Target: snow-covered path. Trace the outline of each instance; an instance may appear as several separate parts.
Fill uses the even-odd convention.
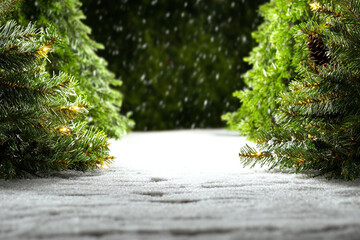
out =
[[[42,239],[46,240],[65,239],[122,239],[126,240],[141,239],[167,240],[190,239],[218,240],[229,239],[360,239],[360,181],[344,182],[333,180],[329,181],[322,178],[309,178],[304,175],[300,175],[271,172],[259,168],[251,169],[241,167],[237,154],[239,147],[245,143],[245,139],[225,130],[191,130],[144,133],[132,133],[119,142],[113,142],[111,146],[113,155],[117,157],[111,168],[85,174],[73,172],[54,174],[51,178],[26,180],[4,181],[0,180],[0,239]]]

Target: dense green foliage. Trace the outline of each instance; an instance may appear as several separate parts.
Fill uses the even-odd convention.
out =
[[[244,86],[241,76],[248,68],[247,64],[243,62],[243,58],[253,46],[250,35],[257,26],[260,20],[256,11],[259,4],[266,0],[246,1],[206,0],[190,1],[174,0],[170,1],[164,0],[129,1],[121,0],[114,2],[109,1],[83,0],[85,12],[87,16],[86,23],[93,28],[93,37],[106,46],[106,50],[99,53],[109,61],[109,67],[123,82],[122,90],[124,97],[123,112],[132,112],[136,125],[136,129],[143,130],[200,127],[213,127],[224,126],[220,116],[228,111],[234,111],[240,104],[230,96],[232,92]]]
[[[297,63],[296,72],[298,76],[289,83],[289,90],[280,94],[279,107],[275,114],[276,124],[271,131],[258,133],[258,151],[247,146],[241,150],[240,157],[245,164],[253,163],[267,164],[273,167],[278,166],[282,169],[290,168],[298,172],[310,169],[314,169],[330,177],[339,177],[347,180],[356,178],[360,176],[360,113],[359,109],[360,99],[360,52],[360,6],[358,0],[323,0],[312,4],[307,8],[312,16],[308,21],[298,26],[294,36],[295,43],[294,58]],[[296,57],[306,51],[310,58],[300,61]],[[284,0],[284,4],[289,2]]]
[[[80,82],[76,88],[76,92],[86,98],[90,105],[88,117],[89,124],[103,130],[111,137],[121,137],[127,129],[127,125],[131,123],[119,114],[122,98],[120,92],[111,89],[109,85],[120,86],[121,82],[115,79],[115,75],[108,71],[106,62],[94,52],[103,47],[89,38],[90,28],[83,24],[81,20],[85,18],[80,8],[81,5],[79,0],[64,0],[60,1],[48,0],[25,0],[22,4],[18,17],[22,24],[28,24],[29,21],[36,21],[38,26],[44,27],[53,26],[65,44],[55,50],[54,54],[49,56],[50,62],[47,66],[49,73],[61,71],[72,75]]]
[[[252,51],[246,61],[252,65],[252,69],[247,72],[244,77],[247,88],[244,90],[234,92],[234,96],[240,99],[242,106],[235,112],[225,114],[223,118],[228,124],[231,129],[238,130],[243,134],[253,139],[256,138],[256,133],[260,128],[266,131],[270,130],[274,122],[274,112],[278,106],[277,102],[280,93],[286,91],[290,81],[295,78],[297,74],[295,70],[300,60],[306,58],[306,53],[297,51],[299,47],[294,39],[299,24],[309,19],[308,8],[309,0],[295,1],[281,1],[273,0],[268,3],[260,7],[260,13],[264,17],[264,21],[253,35],[258,44]]]
[[[48,61],[48,54],[55,49],[59,49],[62,45],[55,33],[53,28],[39,29],[33,23],[22,26],[11,20],[13,15],[9,15],[16,5],[16,0],[5,0],[0,3],[0,135],[0,178],[11,178],[24,176],[28,173],[39,174],[55,170],[75,169],[80,170],[86,170],[95,168],[112,160],[108,155],[108,146],[105,134],[92,128],[87,128],[86,123],[77,119],[87,112],[88,103],[80,96],[75,93],[76,80],[67,73],[49,74],[45,68]]]

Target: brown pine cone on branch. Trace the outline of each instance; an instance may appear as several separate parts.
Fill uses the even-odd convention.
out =
[[[316,65],[320,65],[321,66],[329,63],[331,59],[329,52],[329,50],[324,44],[320,37],[312,35],[308,35],[308,38],[309,42],[307,42],[308,47],[310,52],[309,53],[309,59],[315,63]]]

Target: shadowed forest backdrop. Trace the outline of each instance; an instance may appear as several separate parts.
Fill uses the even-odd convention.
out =
[[[87,17],[84,22],[92,28],[92,35],[95,40],[105,45],[105,49],[97,53],[109,61],[109,67],[124,84],[120,88],[124,95],[124,100],[122,110],[123,114],[131,112],[136,124],[135,130],[152,130],[180,128],[215,127],[224,127],[225,123],[221,119],[221,115],[227,112],[236,110],[239,106],[239,101],[232,96],[233,92],[244,87],[242,76],[250,67],[243,59],[255,45],[250,33],[256,29],[261,20],[257,12],[258,7],[266,0],[247,1],[205,0],[190,1],[174,0],[170,1],[164,0],[131,1],[121,0],[116,2],[103,0],[83,0],[83,9]]]

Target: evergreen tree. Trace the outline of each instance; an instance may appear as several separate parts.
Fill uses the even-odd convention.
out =
[[[240,99],[242,105],[236,112],[228,113],[222,117],[226,120],[230,129],[237,130],[252,139],[256,139],[257,130],[262,129],[267,132],[274,123],[274,112],[278,106],[277,101],[281,92],[287,91],[288,85],[291,80],[295,78],[297,74],[295,70],[299,61],[306,58],[306,53],[297,51],[298,47],[296,42],[293,37],[300,23],[304,22],[309,19],[308,6],[309,0],[293,1],[278,0],[271,0],[270,2],[261,6],[259,11],[265,20],[259,27],[257,31],[253,33],[253,38],[258,42],[258,46],[252,49],[250,56],[244,59],[252,65],[252,69],[247,72],[244,76],[246,87],[245,89],[234,92],[234,96]]]
[[[175,0],[149,0],[143,1],[133,0],[129,1],[121,0],[115,2],[109,1],[84,0],[84,10],[87,16],[86,23],[94,28],[93,35],[96,40],[106,45],[106,51],[99,52],[110,62],[109,68],[125,82],[121,88],[125,95],[124,100],[123,113],[132,112],[138,130],[146,130],[200,127],[217,127],[225,125],[221,120],[221,115],[228,111],[232,111],[239,107],[238,101],[230,96],[232,92],[243,87],[241,76],[249,67],[242,59],[253,45],[250,34],[256,27],[260,21],[256,12],[257,6],[266,0],[246,1],[206,0],[191,1]]]
[[[83,13],[80,9],[81,4],[79,0],[64,0],[60,1],[48,0],[27,0],[23,2],[18,18],[22,24],[28,24],[29,21],[36,21],[38,26],[45,27],[50,26],[54,26],[58,34],[66,44],[60,47],[55,49],[55,53],[49,57],[51,63],[47,67],[49,73],[61,71],[68,73],[75,77],[79,82],[76,88],[76,92],[86,98],[90,105],[88,117],[89,124],[103,130],[108,136],[117,138],[121,137],[132,123],[131,121],[120,115],[120,107],[122,103],[122,96],[119,91],[114,90],[110,87],[117,87],[121,85],[121,81],[115,79],[114,74],[108,71],[106,61],[98,56],[95,52],[103,46],[88,38],[91,31],[82,21],[85,17]]]
[[[75,119],[87,112],[88,103],[80,96],[75,93],[75,86],[76,82],[73,77],[65,73],[50,75],[45,68],[49,53],[62,46],[52,28],[39,29],[30,23],[24,26],[18,25],[9,14],[16,7],[17,0],[5,0],[0,3],[0,149],[0,178],[11,178],[24,176],[28,173],[39,174],[55,170],[75,169],[84,170],[92,169],[109,162],[112,158],[108,156],[108,150],[106,136],[101,132],[92,128],[87,130],[85,123]]]
[[[359,86],[360,76],[359,60],[360,56],[360,8],[358,0],[324,0],[309,4],[313,15],[309,21],[300,25],[295,38],[300,45],[295,52],[307,52],[309,56],[308,60],[299,61],[297,69],[298,77],[291,82],[289,86],[290,91],[282,93],[279,100],[280,106],[276,114],[276,125],[271,131],[259,133],[258,146],[259,152],[254,148],[246,147],[242,149],[240,155],[242,160],[245,164],[254,163],[268,164],[272,167],[280,166],[280,169],[290,168],[297,172],[314,169],[330,177],[338,177],[348,180],[360,177],[360,114],[359,110],[360,96]]]

